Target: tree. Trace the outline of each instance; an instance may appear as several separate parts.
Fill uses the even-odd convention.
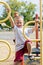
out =
[[[26,22],[34,19],[33,18],[33,17],[35,13],[36,7],[35,9],[36,5],[31,3],[31,2],[28,4],[27,4],[24,2],[20,2],[17,0],[12,0],[14,1],[10,0],[10,6],[12,11],[12,15],[14,18],[14,12],[17,11],[21,14],[19,15],[22,15],[24,18],[25,23]]]
[[[22,13],[22,10],[21,13],[24,17],[25,22],[32,20],[33,20],[33,17],[35,13],[36,8],[35,10],[35,6],[37,5],[30,3],[27,5],[26,4],[24,8]]]
[[[10,5],[11,11],[11,15],[14,19],[14,12],[17,11],[21,14],[19,15],[22,15],[24,18],[25,23],[30,20],[33,20],[33,17],[35,13],[36,7],[35,9],[36,5],[32,3],[26,4],[25,2],[21,2],[17,0],[11,0],[7,3]],[[9,25],[10,25],[9,20],[5,23]],[[6,14],[4,10],[4,14],[6,18]]]

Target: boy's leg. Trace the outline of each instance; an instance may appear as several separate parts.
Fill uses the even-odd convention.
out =
[[[28,54],[29,56],[31,52],[31,42],[27,42],[27,46]]]
[[[17,60],[15,63],[14,61],[14,65],[17,65],[18,64]]]
[[[15,63],[14,61],[14,65],[21,65],[21,62],[16,61]]]
[[[32,60],[35,58],[33,57],[35,56],[31,55],[31,42],[27,42],[27,44],[28,56],[29,59]]]
[[[14,65],[23,65],[21,64],[23,60],[23,53],[24,55],[23,50],[22,48],[21,50],[17,51],[16,54],[14,61]]]

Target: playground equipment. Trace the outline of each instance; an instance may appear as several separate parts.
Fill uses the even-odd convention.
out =
[[[11,48],[8,42],[4,40],[0,40],[0,49],[3,48],[2,50],[6,50],[4,49],[5,45],[8,51],[9,51],[6,57],[5,57],[1,59],[0,58],[0,62],[2,62],[8,59],[11,53]],[[1,54],[1,50],[0,52]],[[2,46],[1,47],[1,45],[2,45]],[[3,54],[3,53],[2,52],[2,54]]]
[[[10,13],[11,15],[11,10],[8,4],[5,2],[0,1],[0,4],[4,4],[6,8],[7,7],[9,10],[8,16],[3,20],[0,20],[0,23],[2,23],[9,19]]]
[[[30,63],[31,65],[31,63],[34,64],[39,64],[40,62],[40,57],[37,55],[40,54],[40,49],[38,47],[38,42],[40,42],[40,39],[38,39],[38,24],[37,26],[38,22],[38,15],[36,13],[35,21],[30,21],[25,24],[23,28],[23,33],[24,37],[28,40],[29,39],[24,32],[26,27],[27,27],[27,25],[31,23],[35,23],[36,27],[37,25],[36,34],[36,39],[31,39],[32,42],[36,42],[36,48],[33,48],[32,50],[32,54],[36,54],[35,58],[33,60],[29,61],[29,59],[26,60],[24,65],[26,64],[27,65]],[[24,57],[26,56],[25,54]],[[22,63],[21,65],[23,65]],[[28,55],[27,54],[27,56],[28,56]]]
[[[2,62],[6,60],[10,57],[11,52],[11,48],[8,42],[4,40],[0,40],[0,44],[4,45],[5,44],[8,51],[8,53],[6,57],[1,59],[0,58],[0,62]],[[8,4],[5,2],[0,1],[0,4],[4,4],[5,6],[5,7],[9,8],[9,12],[7,17],[3,20],[0,20],[0,24],[6,21],[6,19],[7,21],[11,13],[11,10]],[[4,47],[5,46],[1,46],[0,49]]]
[[[42,65],[42,0],[40,0],[40,39],[37,39],[38,37],[37,36],[35,40],[32,40],[32,42],[37,42],[40,41],[40,49],[41,49],[41,51],[40,51],[40,63]],[[29,58],[28,61],[25,61],[25,64],[24,64],[24,57],[23,57],[23,61],[21,62],[21,65],[25,65],[26,64],[26,65],[29,65],[29,63],[28,62],[29,62]],[[27,24],[29,23],[27,23],[24,25],[24,28],[23,28],[23,34],[26,39],[30,39],[25,35],[24,30],[25,27],[26,27]],[[37,45],[36,47],[38,47],[38,44],[36,43]],[[36,33],[38,35],[37,30]],[[35,65],[32,63],[32,65]],[[39,59],[39,56],[38,59]],[[37,17],[36,18],[37,19]],[[37,60],[37,58],[36,59]],[[36,21],[37,21],[37,20]],[[31,64],[30,64],[31,65]]]
[[[28,55],[25,55],[24,59],[25,61],[24,60],[24,65],[40,65],[40,60],[39,62],[40,58],[41,57],[34,57],[34,59],[33,60],[29,60]],[[25,59],[25,57],[26,57],[26,58]]]
[[[23,29],[23,33],[24,37],[28,40],[29,39],[24,32],[26,27],[27,27],[27,25],[31,23],[35,23],[35,24],[37,28],[35,32],[36,32],[36,39],[31,39],[32,42],[36,42],[36,48],[34,48],[32,53],[37,54],[37,57],[40,52],[39,48],[38,47],[38,42],[40,42],[40,39],[38,39],[38,21],[39,23],[38,19],[38,15],[36,13],[36,18],[35,16],[36,21],[30,21],[25,24]]]
[[[42,3],[41,5],[41,0],[40,1],[40,39],[31,40],[34,42],[37,41],[37,42],[40,41],[40,46],[42,46],[42,8],[41,9],[42,5],[41,7]],[[23,62],[21,62],[21,65],[25,64],[24,63],[24,59],[23,57]],[[3,59],[4,61],[9,58],[5,58],[7,59]],[[41,56],[42,52],[41,52],[40,56],[42,57],[42,54]],[[4,19],[3,23],[5,21]],[[1,20],[0,22],[2,22]],[[42,51],[42,47],[41,48]],[[9,52],[11,52],[10,50]],[[10,15],[9,14],[9,16],[10,16]],[[24,33],[23,32],[23,34],[24,34]],[[26,38],[27,38],[27,37],[26,36]],[[6,43],[5,42],[5,44],[6,44]],[[8,45],[8,47],[9,47],[9,46]],[[10,57],[10,54],[9,55]],[[38,59],[39,59],[39,58],[38,57]],[[41,60],[42,62],[42,59]],[[2,61],[2,60],[1,59],[1,61]],[[26,63],[26,65],[27,65],[27,64]]]

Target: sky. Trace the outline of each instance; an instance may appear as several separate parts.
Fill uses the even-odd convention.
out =
[[[40,13],[40,4],[39,6],[40,2],[39,1],[41,0],[18,0],[20,1],[24,1],[25,2],[26,1],[28,3],[32,2],[32,3],[37,5],[35,15],[37,12],[38,16]],[[2,15],[3,11],[4,7],[3,9],[1,4],[0,7],[0,17]],[[0,0],[1,1],[9,2],[8,1],[10,0]]]
[[[3,12],[4,8],[1,3],[0,6],[0,16],[2,17]],[[9,0],[0,0],[0,1],[4,1],[7,2]]]

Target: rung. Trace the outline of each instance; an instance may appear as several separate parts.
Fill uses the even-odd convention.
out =
[[[32,52],[32,54],[40,54],[40,52]]]
[[[39,59],[40,61],[40,57],[35,57],[34,60],[38,60]]]
[[[40,39],[31,39],[32,42],[40,42]]]
[[[38,60],[39,59],[40,61],[40,56],[34,56],[34,60]],[[23,55],[28,58],[28,54]]]

